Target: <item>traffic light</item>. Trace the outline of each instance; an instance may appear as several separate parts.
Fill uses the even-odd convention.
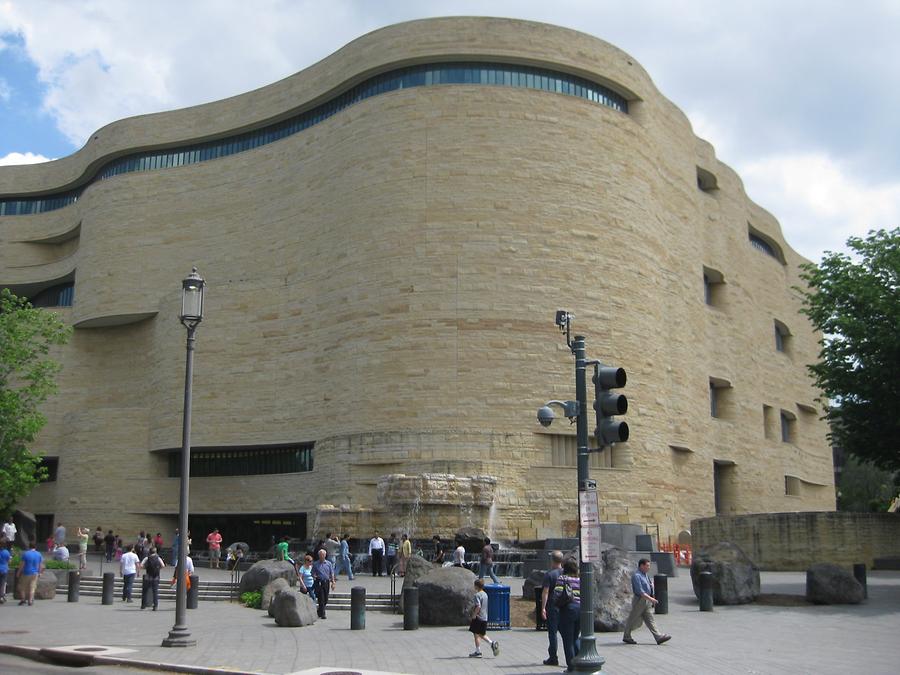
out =
[[[595,362],[593,380],[595,387],[595,396],[594,407],[596,415],[596,424],[595,435],[598,448],[602,448],[614,443],[627,441],[629,437],[629,428],[627,423],[613,419],[613,415],[621,415],[627,413],[628,405],[626,396],[609,390],[625,387],[627,377],[624,368],[608,367]]]

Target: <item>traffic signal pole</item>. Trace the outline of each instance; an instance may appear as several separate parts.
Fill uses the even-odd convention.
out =
[[[574,660],[574,671],[582,673],[595,673],[600,672],[605,661],[597,652],[594,630],[593,587],[593,566],[591,562],[584,562],[585,550],[583,545],[579,546],[580,606],[580,624],[581,632],[579,653]],[[587,363],[584,337],[576,335],[571,346],[575,358],[576,398],[578,405],[578,413],[576,425],[577,435],[577,476],[580,506],[583,492],[596,491],[595,485],[589,478],[589,458],[587,388],[586,375]],[[579,536],[581,533],[581,514],[579,505]],[[591,495],[595,500],[597,495]],[[578,540],[583,541],[580,535]]]

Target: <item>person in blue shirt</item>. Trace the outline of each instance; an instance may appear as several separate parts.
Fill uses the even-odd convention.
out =
[[[0,547],[0,605],[6,602],[5,593],[6,595],[6,590],[7,578],[9,570],[9,563],[11,558],[11,554],[9,550],[6,546]]]
[[[349,533],[344,533],[340,541],[339,559],[336,569],[336,574],[340,573],[342,569],[346,569],[349,581],[354,579],[352,568],[352,564],[350,556],[349,543]]]
[[[18,571],[18,575],[21,582],[21,600],[19,605],[33,605],[34,595],[36,589],[38,577],[43,570],[43,557],[35,548],[35,544],[32,540],[29,550],[23,553],[22,552],[20,565]]]
[[[326,619],[326,607],[328,600],[329,592],[335,588],[336,582],[333,565],[326,557],[326,552],[324,548],[318,549],[318,560],[313,563],[312,569],[312,573],[314,581],[314,587],[318,603],[318,616],[322,619]]]
[[[631,636],[632,631],[640,627],[642,620],[648,628],[659,645],[671,639],[670,635],[661,633],[656,626],[654,615],[651,609],[659,602],[654,596],[653,583],[649,577],[650,561],[645,558],[640,558],[637,570],[632,577],[633,602],[631,611],[626,623],[623,642],[627,644],[638,644]]]

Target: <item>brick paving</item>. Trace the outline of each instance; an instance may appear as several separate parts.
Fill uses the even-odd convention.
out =
[[[550,674],[562,669],[540,665],[546,654],[546,634],[523,628],[490,633],[502,642],[499,658],[468,659],[473,643],[465,627],[423,627],[415,631],[403,631],[401,615],[367,611],[365,631],[350,631],[349,611],[332,610],[328,619],[306,628],[278,628],[266,613],[225,602],[201,602],[199,609],[188,611],[188,625],[199,645],[191,648],[169,649],[159,646],[174,622],[174,602],[164,602],[156,613],[117,600],[113,606],[102,606],[98,598],[82,598],[79,603],[68,603],[63,592],[51,601],[37,601],[33,607],[20,607],[12,601],[0,607],[0,649],[95,645],[131,650],[114,657],[160,668],[182,666],[195,672],[216,668],[277,675],[292,673],[323,673],[331,670],[419,674]],[[633,634],[640,644],[633,646],[621,644],[621,633],[597,633],[597,649],[606,660],[603,672],[617,675],[670,672],[687,673],[839,673],[896,674],[900,655],[897,627],[900,623],[900,572],[869,572],[869,600],[861,606],[768,606],[716,607],[714,613],[699,613],[686,570],[669,581],[669,614],[657,618],[661,629],[674,635],[671,643],[656,646],[644,627]],[[803,594],[805,578],[803,573],[762,573],[763,593]],[[360,575],[352,585],[364,585],[371,593],[389,591],[389,580]],[[503,579],[516,595],[521,593],[521,579]],[[200,569],[201,577],[225,578],[227,573]],[[349,590],[347,578],[341,578],[337,591]]]

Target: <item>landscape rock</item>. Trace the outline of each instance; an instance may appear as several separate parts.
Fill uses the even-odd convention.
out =
[[[699,573],[706,571],[712,572],[713,578],[713,600],[715,605],[729,605],[752,603],[760,594],[760,580],[759,569],[740,547],[729,542],[720,542],[695,553],[690,570],[694,593],[699,599]]]
[[[278,591],[290,589],[290,585],[286,579],[279,577],[264,586],[261,592],[261,602],[260,609],[265,610],[269,610],[271,602],[274,596]]]
[[[522,597],[526,600],[534,600],[534,589],[542,586],[544,574],[546,573],[546,570],[534,570],[523,583],[522,590]]]
[[[403,590],[416,585],[419,579],[425,576],[437,568],[434,564],[428,561],[421,556],[413,555],[407,562],[406,570],[401,590],[400,603],[401,613],[403,610]]]
[[[464,527],[457,531],[454,538],[455,543],[455,547],[461,543],[464,547],[467,553],[472,554],[480,554],[484,546],[484,540],[487,536],[484,530],[480,528],[470,527]]]
[[[467,569],[454,567],[436,568],[417,581],[419,592],[419,621],[423,625],[457,626],[469,624],[471,608],[474,604],[474,581],[476,576]]]
[[[865,596],[864,588],[855,578],[851,572],[837,565],[825,563],[813,564],[807,571],[806,580],[806,599],[816,604],[858,604],[862,602]]]
[[[270,605],[270,612],[279,627],[299,627],[313,625],[316,620],[316,604],[310,599],[308,595],[300,594],[291,589],[278,591],[274,596]]]
[[[633,592],[631,585],[631,577],[637,570],[637,566],[624,549],[614,546],[602,546],[602,563],[593,563],[594,581],[594,596],[593,601],[595,630],[609,632],[624,631],[632,605]]]
[[[239,594],[247,592],[260,591],[268,584],[277,578],[285,578],[291,586],[296,583],[296,573],[292,565],[285,561],[263,560],[256,563],[243,573],[240,583]]]
[[[34,597],[36,600],[40,599],[42,600],[55,598],[58,579],[56,574],[51,570],[45,570],[39,575]],[[23,599],[22,592],[24,585],[19,577],[15,591],[15,598],[20,600]]]

